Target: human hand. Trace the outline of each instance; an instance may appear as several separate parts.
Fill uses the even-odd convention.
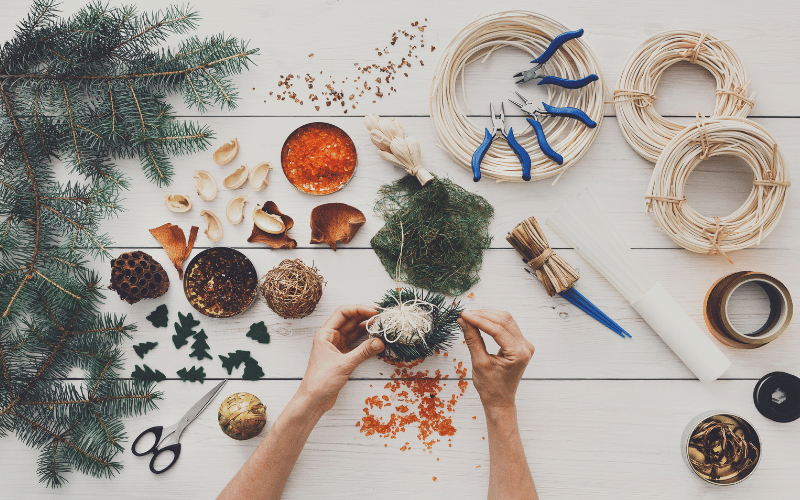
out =
[[[473,370],[473,382],[486,412],[514,407],[516,390],[526,367],[534,352],[534,347],[523,335],[510,313],[496,310],[477,310],[475,311],[464,311],[458,321],[463,331],[465,340],[471,354]],[[491,336],[500,347],[497,355],[489,354],[481,334],[481,330]]]
[[[326,412],[334,406],[339,392],[349,378],[354,369],[362,362],[384,350],[384,343],[379,339],[372,337],[351,350],[348,345],[366,332],[365,321],[377,314],[377,310],[373,306],[359,305],[338,307],[329,319],[315,334],[307,369],[297,394],[307,399],[314,408]]]

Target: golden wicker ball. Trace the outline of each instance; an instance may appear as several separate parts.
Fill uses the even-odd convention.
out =
[[[285,319],[306,317],[313,312],[321,297],[324,284],[323,278],[316,267],[306,265],[299,259],[286,259],[262,277],[259,283],[259,288],[262,298],[273,311]]]
[[[256,396],[245,392],[239,392],[227,397],[219,407],[218,416],[218,422],[223,432],[228,436],[237,440],[246,440],[256,436],[262,431],[266,423],[266,407]]]

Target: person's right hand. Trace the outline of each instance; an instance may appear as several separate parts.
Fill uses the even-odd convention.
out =
[[[518,385],[526,367],[534,352],[534,346],[523,335],[510,313],[496,310],[477,310],[475,311],[464,311],[458,321],[463,331],[465,340],[471,354],[473,371],[473,381],[486,411],[509,408],[515,406],[515,396]],[[480,332],[482,331],[491,336],[500,347],[498,354],[494,355],[488,352]]]

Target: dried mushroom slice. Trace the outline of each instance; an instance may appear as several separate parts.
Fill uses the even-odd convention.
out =
[[[239,149],[239,145],[237,137],[229,143],[224,144],[214,153],[213,158],[214,162],[220,165],[225,165],[230,162],[235,158],[238,153]]]
[[[335,251],[338,242],[349,243],[366,221],[366,217],[359,209],[343,203],[329,203],[315,207],[311,213],[310,223],[312,232],[310,244],[326,243]]]

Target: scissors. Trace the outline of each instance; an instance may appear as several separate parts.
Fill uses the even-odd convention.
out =
[[[142,432],[133,443],[131,450],[135,456],[142,456],[152,453],[153,455],[149,465],[150,471],[155,474],[160,474],[171,468],[177,461],[180,455],[181,447],[179,441],[182,433],[188,425],[194,421],[205,409],[220,391],[227,381],[227,379],[221,382],[204,396],[193,406],[188,411],[177,423],[165,429],[163,426],[154,426]],[[138,441],[147,434],[154,434],[155,441],[151,448],[143,452],[139,452],[136,450]],[[172,452],[173,458],[171,462],[164,468],[160,470],[156,470],[154,466],[157,458],[161,453],[167,451]],[[162,447],[158,446],[167,440],[175,442]],[[162,443],[162,437],[165,438]]]

